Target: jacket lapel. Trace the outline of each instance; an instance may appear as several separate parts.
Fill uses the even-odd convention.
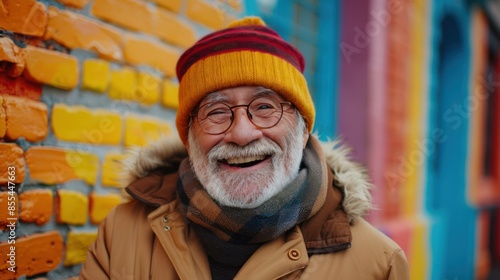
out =
[[[158,241],[161,245],[175,269],[180,279],[184,279],[188,280],[193,279],[211,279],[209,264],[201,244],[195,235],[194,231],[189,230],[183,217],[176,207],[179,204],[175,201],[161,206],[148,215],[148,219],[151,227],[156,236]]]

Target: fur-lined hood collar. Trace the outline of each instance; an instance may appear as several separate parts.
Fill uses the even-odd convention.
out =
[[[349,149],[341,145],[339,141],[330,141],[321,143],[327,163],[333,172],[335,179],[335,185],[343,190],[344,193],[343,206],[350,222],[360,217],[363,217],[371,207],[371,197],[370,193],[371,185],[368,181],[367,176],[363,168],[349,159]],[[158,170],[176,170],[183,159],[187,157],[187,151],[180,139],[173,137],[155,142],[149,146],[144,148],[132,150],[130,155],[124,163],[125,172],[123,182],[124,186],[128,186],[132,182],[145,177],[151,173]]]

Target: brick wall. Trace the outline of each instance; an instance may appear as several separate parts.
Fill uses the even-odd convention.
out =
[[[17,277],[60,279],[70,278],[78,274],[89,244],[95,239],[97,226],[113,207],[123,202],[120,192],[120,160],[124,158],[128,148],[142,146],[165,135],[175,133],[174,117],[177,106],[177,82],[175,78],[175,62],[182,51],[208,32],[222,27],[239,16],[243,7],[240,0],[5,0],[0,2],[0,230],[0,279],[8,279]]]

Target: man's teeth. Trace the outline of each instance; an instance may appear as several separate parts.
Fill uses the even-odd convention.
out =
[[[240,164],[257,161],[261,161],[261,160],[265,159],[265,156],[261,155],[263,156],[253,156],[245,157],[231,158],[227,159],[227,163],[230,164]]]

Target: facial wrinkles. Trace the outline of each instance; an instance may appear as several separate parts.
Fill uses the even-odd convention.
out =
[[[212,198],[223,205],[242,208],[253,208],[262,204],[280,191],[295,178],[298,172],[302,155],[304,122],[300,116],[299,126],[293,125],[291,121],[283,120],[291,127],[297,127],[287,133],[281,147],[276,143],[266,137],[242,147],[231,143],[222,143],[215,146],[205,155],[198,141],[194,139],[192,129],[189,133],[188,139],[189,145],[189,152],[192,165],[200,181]],[[260,155],[273,155],[270,168],[261,168],[257,171],[250,173],[244,173],[224,170],[220,168],[219,161],[223,160],[256,156]]]

